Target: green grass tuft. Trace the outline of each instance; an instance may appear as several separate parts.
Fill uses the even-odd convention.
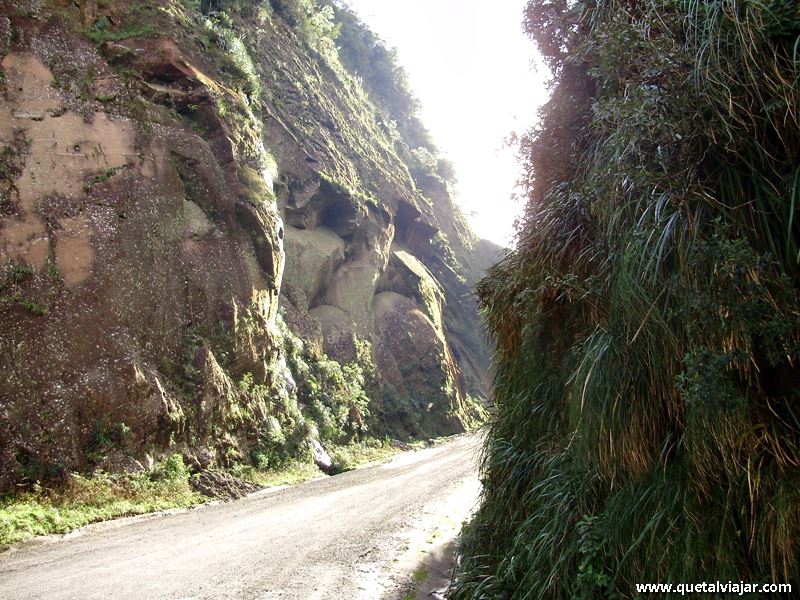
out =
[[[205,502],[209,499],[194,491],[189,484],[189,474],[179,454],[173,455],[155,467],[152,471],[134,475],[116,475],[98,472],[89,477],[72,474],[65,488],[49,490],[36,485],[33,491],[24,493],[16,497],[0,500],[0,544],[10,544],[28,539],[35,536],[56,533],[65,533],[94,522],[174,508],[183,508]]]

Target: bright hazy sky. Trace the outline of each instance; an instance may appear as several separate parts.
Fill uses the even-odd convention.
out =
[[[407,71],[412,89],[422,103],[422,119],[443,154],[454,163],[459,181],[457,200],[477,234],[505,246],[511,243],[513,224],[521,206],[511,198],[520,171],[514,149],[504,148],[504,140],[512,131],[523,132],[534,122],[537,108],[545,101],[547,73],[544,67],[533,68],[536,53],[534,45],[522,32],[521,23],[525,0],[499,0],[491,3],[481,0],[348,0],[350,4],[365,22],[392,47],[397,47],[400,61]]]

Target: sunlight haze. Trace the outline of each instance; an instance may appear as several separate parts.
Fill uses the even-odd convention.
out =
[[[546,67],[540,66],[534,71],[535,46],[522,32],[521,20],[525,0],[510,0],[494,4],[489,11],[485,3],[473,0],[350,0],[349,4],[369,26],[391,46],[397,47],[400,62],[406,69],[412,89],[422,103],[422,119],[444,156],[454,163],[459,181],[457,199],[474,230],[481,236],[502,245],[510,244],[513,233],[513,223],[522,206],[511,199],[520,172],[515,149],[506,147],[504,141],[512,131],[523,132],[534,122],[537,110],[546,98]]]

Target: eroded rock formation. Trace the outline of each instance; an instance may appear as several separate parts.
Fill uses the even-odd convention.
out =
[[[4,2],[0,2],[0,87],[0,487],[98,466],[105,468],[170,447],[212,449],[216,463],[243,459],[272,443],[310,445],[317,428],[297,395],[283,355],[279,311],[294,336],[343,364],[355,359],[358,341],[368,341],[382,381],[375,408],[400,435],[461,431],[471,418],[466,395],[486,393],[487,348],[477,332],[477,315],[464,274],[454,271],[434,242],[443,230],[466,262],[481,246],[468,231],[453,228],[459,217],[446,188],[425,196],[398,155],[382,119],[351,76],[335,71],[276,14],[218,23],[183,2]]]

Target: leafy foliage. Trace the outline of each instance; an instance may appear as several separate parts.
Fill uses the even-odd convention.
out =
[[[91,28],[87,30],[87,37],[92,41],[96,43],[101,43],[109,41],[120,41],[132,38],[141,37],[152,37],[155,33],[155,27],[151,24],[145,24],[137,26],[132,26],[119,31],[111,31],[108,22],[105,18],[101,17],[94,22]]]
[[[212,37],[213,41],[221,48],[227,61],[231,63],[232,68],[244,83],[241,90],[251,102],[257,101],[261,93],[261,82],[253,62],[245,45],[234,30],[234,26],[229,16],[224,12],[213,12],[204,22],[205,29]]]
[[[287,21],[291,26],[295,28],[310,47],[320,53],[324,57],[331,59],[337,56],[336,48],[334,41],[339,36],[340,28],[335,19],[333,6],[316,0],[269,0],[275,12]]]
[[[339,30],[339,35],[337,39],[340,60],[349,71],[360,77],[373,102],[394,121],[398,130],[410,148],[424,148],[435,153],[435,146],[429,133],[418,116],[420,106],[419,101],[411,91],[407,75],[399,61],[396,48],[388,48],[381,38],[371,30],[346,3],[332,2],[327,5],[332,7]]]
[[[367,341],[355,340],[356,360],[343,365],[329,358],[325,354],[306,345],[286,328],[283,332],[284,347],[288,365],[297,382],[296,394],[299,401],[305,409],[323,441],[345,443],[359,440],[368,430],[367,421],[370,415],[370,398],[366,390],[368,377],[373,374],[375,369],[371,356],[371,347]]]
[[[634,597],[634,582],[732,580],[798,582],[800,571],[795,540],[800,527],[800,425],[795,404],[800,394],[800,254],[800,223],[796,215],[800,178],[799,78],[800,17],[793,2],[735,0],[571,3],[566,0],[530,0],[524,22],[555,75],[552,98],[542,109],[540,123],[523,138],[522,155],[527,204],[514,251],[478,286],[488,325],[498,343],[496,409],[483,456],[484,497],[482,507],[465,532],[454,598],[589,598]]]

